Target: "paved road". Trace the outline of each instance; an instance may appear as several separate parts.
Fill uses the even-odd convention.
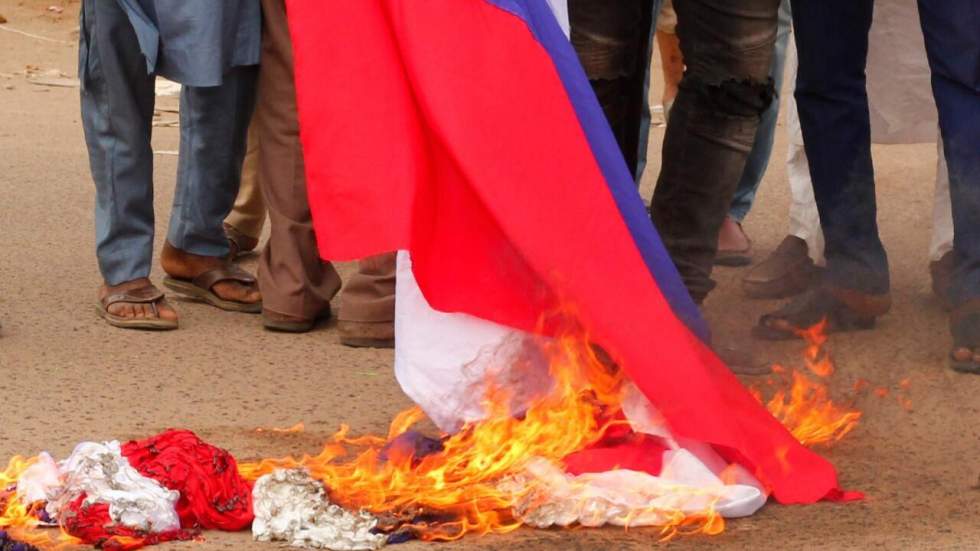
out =
[[[30,65],[75,76],[75,47],[0,31],[0,317],[4,327],[0,343],[0,458],[45,450],[64,456],[78,440],[142,437],[168,427],[188,427],[243,458],[313,451],[343,421],[360,431],[381,431],[394,413],[409,404],[392,378],[390,352],[343,349],[329,326],[302,337],[263,333],[256,317],[224,313],[196,304],[178,303],[184,328],[168,334],[125,333],[102,324],[93,312],[98,278],[93,252],[92,187],[79,121],[77,89],[32,86],[18,73]],[[975,489],[980,471],[980,377],[958,376],[944,368],[948,342],[944,315],[929,295],[926,263],[935,155],[932,145],[878,147],[875,151],[880,184],[882,234],[891,254],[896,307],[875,332],[831,339],[839,371],[832,386],[836,395],[846,397],[857,378],[894,389],[907,377],[914,410],[906,413],[893,397],[864,396],[856,402],[866,415],[857,431],[827,454],[839,467],[844,486],[868,492],[868,500],[852,505],[822,504],[805,507],[769,506],[754,517],[732,522],[722,537],[684,539],[668,545],[686,548],[974,549],[980,546],[980,491]],[[564,532],[524,530],[506,537],[469,538],[441,549],[648,549],[657,538],[651,530],[609,530]],[[0,12],[12,27],[70,43],[79,2],[0,0]],[[783,237],[788,199],[781,162],[771,169],[747,228],[758,251],[769,251]],[[708,316],[724,338],[743,338],[749,322],[775,303],[745,301],[738,293],[739,270],[720,271],[720,289],[708,302]],[[156,156],[158,219],[165,221],[172,194],[176,157]],[[251,544],[246,534],[211,534],[198,549],[270,549],[267,545]],[[759,350],[770,360],[793,364],[799,356],[799,345],[788,343]],[[255,426],[289,426],[302,419],[308,432],[294,435],[256,435]],[[177,129],[158,128],[153,143],[160,150],[176,150]],[[66,8],[62,15],[45,10],[53,2]],[[777,161],[786,145],[781,130],[776,150]],[[662,130],[654,129],[652,148],[658,148]],[[422,549],[423,544],[408,544],[402,550]]]

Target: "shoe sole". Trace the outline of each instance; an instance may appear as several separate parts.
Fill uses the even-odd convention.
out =
[[[750,256],[738,254],[732,254],[734,255],[719,256],[715,258],[713,265],[725,267],[745,267],[752,264],[752,259]]]
[[[101,304],[95,306],[99,316],[106,321],[109,325],[117,328],[150,331],[167,331],[179,329],[179,322],[159,319],[140,319],[120,317],[109,313],[103,308]]]
[[[211,291],[197,286],[189,282],[168,276],[163,279],[162,283],[168,288],[186,298],[192,299],[203,302],[225,311],[242,313],[255,314],[261,313],[262,309],[262,303],[245,303],[226,300],[219,297]]]
[[[354,348],[368,348],[389,349],[394,348],[395,343],[394,339],[377,339],[350,337],[342,337],[340,341],[342,345]]]

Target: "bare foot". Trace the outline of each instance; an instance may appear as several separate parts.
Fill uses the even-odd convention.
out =
[[[177,249],[166,241],[161,256],[161,266],[167,274],[175,278],[185,280],[191,280],[203,273],[229,265],[227,258],[196,255]],[[255,304],[261,302],[261,295],[256,285],[249,285],[235,281],[219,281],[210,290],[221,299],[246,304]]]
[[[156,303],[156,312],[150,303],[139,303],[119,302],[109,305],[107,312],[113,315],[129,319],[159,319],[169,321],[178,321],[178,316],[175,310],[165,300],[161,300]],[[147,278],[141,278],[113,286],[103,285],[99,290],[98,296],[100,301],[107,296],[124,292],[131,291],[149,286],[152,282]]]

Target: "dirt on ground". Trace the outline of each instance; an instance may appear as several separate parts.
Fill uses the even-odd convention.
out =
[[[244,459],[315,452],[343,421],[359,432],[381,432],[395,413],[410,405],[393,378],[391,352],[342,348],[332,323],[303,336],[263,332],[258,317],[221,312],[197,303],[177,302],[182,329],[164,334],[122,331],[108,326],[95,315],[96,291],[100,282],[94,255],[93,188],[80,122],[76,77],[78,0],[0,0],[0,67],[0,401],[0,463],[15,454],[34,454],[43,450],[64,457],[78,441],[141,438],[170,427],[188,428]],[[952,373],[945,365],[950,344],[945,313],[930,294],[927,265],[936,154],[934,144],[875,147],[881,232],[890,253],[895,307],[875,331],[833,336],[829,344],[839,369],[830,386],[836,399],[853,402],[865,413],[856,431],[824,453],[837,465],[843,487],[865,492],[868,498],[859,503],[788,506],[770,504],[754,517],[731,521],[722,536],[682,538],[662,545],[666,548],[775,549],[980,549],[980,378]],[[653,529],[542,531],[523,529],[506,536],[470,537],[439,549],[641,550],[656,547],[659,534]],[[784,164],[786,140],[781,126],[770,169],[746,226],[759,261],[786,233],[789,201]],[[747,341],[750,324],[779,302],[745,300],[740,291],[741,269],[718,269],[719,288],[707,302],[707,315],[721,338]],[[154,131],[158,247],[163,242],[175,178],[178,129],[169,124],[176,99],[160,98],[159,125]],[[269,544],[252,543],[248,534],[208,533],[204,543],[166,545],[160,549],[271,549]],[[759,344],[758,352],[771,362],[800,364],[800,343]],[[663,127],[652,129],[651,165],[642,190],[650,197]],[[256,427],[285,427],[303,420],[307,430],[299,434],[255,433]],[[853,386],[860,378],[889,391],[885,397],[869,392],[854,397]],[[398,547],[405,551],[430,547],[417,542]],[[901,405],[899,397],[910,399],[911,411]]]

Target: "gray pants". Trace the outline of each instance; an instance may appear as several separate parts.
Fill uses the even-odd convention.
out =
[[[150,142],[155,99],[155,75],[149,74],[132,25],[116,0],[83,0],[79,55],[79,74],[82,85],[81,112],[96,192],[95,216],[98,265],[107,284],[112,285],[148,276],[152,262],[154,230],[153,190],[153,154]],[[237,193],[245,147],[245,134],[254,104],[257,67],[236,67],[225,74],[222,85],[215,87],[183,87],[180,109],[180,147],[176,188],[167,240],[177,248],[197,255],[223,256],[229,252],[221,223],[231,209]]]

